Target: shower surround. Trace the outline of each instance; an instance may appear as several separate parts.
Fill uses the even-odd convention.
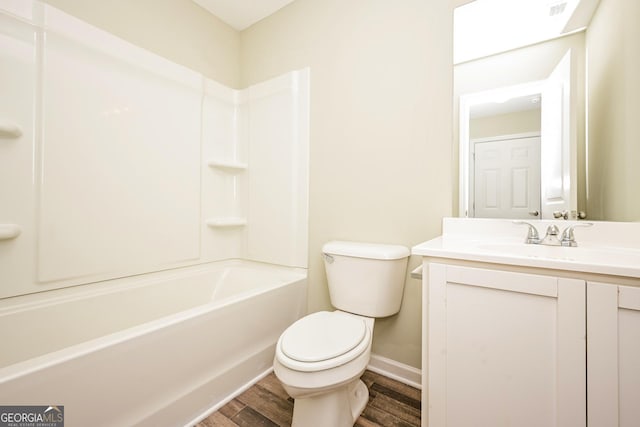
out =
[[[201,279],[198,286],[174,278],[203,268],[222,272],[231,261],[263,273],[250,275],[254,287],[269,281],[269,269],[289,271],[293,276],[275,282],[304,284],[274,305],[253,304],[249,310],[264,310],[265,320],[272,311],[283,310],[282,318],[266,336],[277,338],[279,331],[304,312],[307,256],[309,70],[298,70],[242,90],[234,90],[111,35],[39,1],[0,2],[0,142],[0,339],[8,350],[0,376],[0,395],[6,404],[8,387],[23,377],[46,371],[54,363],[63,363],[68,373],[81,372],[89,354],[107,344],[101,339],[129,331],[128,340],[142,335],[139,329],[194,318],[186,313],[199,305],[211,307],[214,300],[204,296],[194,304],[179,305],[195,288],[211,286],[218,279]],[[181,334],[199,330],[199,339],[224,342],[219,328],[248,327],[238,319],[217,317],[213,325],[201,329],[184,326]],[[140,422],[162,411],[167,399],[131,409],[131,422]],[[112,369],[137,370],[135,365],[125,367],[125,361],[140,359],[132,346],[129,353],[103,360]],[[143,282],[144,296],[133,305],[131,299]],[[190,352],[166,342],[169,346],[161,352]],[[77,397],[92,401],[95,396],[87,388]],[[240,359],[255,354],[247,346],[246,353],[239,347]],[[55,379],[44,374],[38,378],[47,386]],[[41,404],[23,400],[29,393],[28,387],[19,404]],[[190,386],[175,384],[187,396]],[[174,300],[171,310],[157,309]],[[163,365],[158,363],[155,375],[162,375]],[[66,343],[62,348],[49,346],[51,342]],[[256,371],[235,378],[254,378]],[[68,407],[66,413],[70,420],[75,408]],[[134,324],[120,318],[140,318]],[[84,357],[69,356],[79,349]],[[182,416],[189,419],[193,405]],[[243,386],[232,381],[230,388]],[[145,313],[160,313],[149,318]]]

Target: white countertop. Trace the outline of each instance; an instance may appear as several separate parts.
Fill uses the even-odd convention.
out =
[[[579,247],[566,247],[525,244],[524,240],[527,233],[527,227],[513,224],[511,220],[444,218],[443,223],[443,235],[439,237],[417,245],[412,248],[412,254],[421,256],[482,262],[610,275],[634,278],[640,278],[640,223],[623,223],[595,222],[591,228],[575,228],[575,234]],[[576,222],[564,221],[542,221],[530,222],[538,229],[540,237],[544,237],[547,226],[553,223],[557,225],[561,232],[566,227]]]

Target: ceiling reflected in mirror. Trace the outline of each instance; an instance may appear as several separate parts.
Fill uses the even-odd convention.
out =
[[[539,110],[540,108],[541,94],[527,94],[529,95],[519,96],[507,99],[492,102],[488,102],[481,104],[473,105],[470,109],[469,117],[472,119],[495,116],[503,115],[532,110]]]
[[[552,39],[571,33],[584,30],[587,26],[598,4],[598,0],[477,0],[456,8],[454,12],[454,64],[457,64]]]

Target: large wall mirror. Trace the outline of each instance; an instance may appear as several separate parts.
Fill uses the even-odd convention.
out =
[[[635,127],[640,126],[640,53],[638,49],[640,2],[625,0],[459,0],[454,16],[454,114],[456,146],[459,168],[456,175],[458,194],[454,199],[454,212],[464,217],[547,219],[554,218],[618,221],[640,221],[640,131]]]

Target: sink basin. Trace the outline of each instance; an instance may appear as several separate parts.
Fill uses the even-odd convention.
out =
[[[640,222],[626,223],[596,222],[593,227],[581,229],[576,233],[577,247],[550,246],[524,243],[526,230],[509,220],[471,218],[444,218],[443,223],[443,232],[441,236],[415,246],[411,253],[425,257],[518,266],[525,267],[582,272],[608,276],[620,276],[640,280]],[[540,232],[552,225],[564,230],[570,222],[541,221],[534,224]],[[607,280],[606,277],[596,279]]]
[[[570,247],[552,246],[517,243],[499,243],[493,244],[478,244],[478,249],[495,254],[504,254],[510,256],[547,259],[591,264],[596,263],[609,265],[640,266],[640,250],[633,249],[606,247]]]

